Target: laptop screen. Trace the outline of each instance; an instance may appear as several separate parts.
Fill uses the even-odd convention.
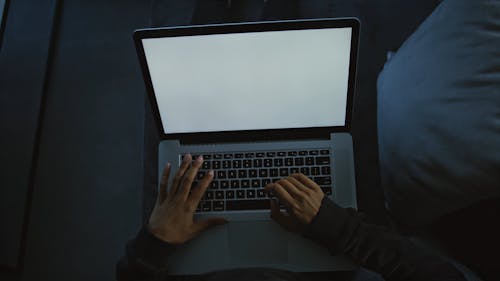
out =
[[[346,121],[346,105],[347,101],[352,27],[218,34],[154,38],[142,39],[145,56],[164,131],[166,134],[182,133],[298,128],[344,126]]]

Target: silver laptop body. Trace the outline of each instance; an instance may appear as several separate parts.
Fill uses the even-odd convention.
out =
[[[331,171],[331,191],[327,196],[343,207],[356,207],[356,196],[352,139],[349,131],[353,100],[359,26],[357,19],[321,19],[307,20],[214,25],[139,30],[133,33],[150,100],[162,140],[159,144],[158,165],[158,178],[167,162],[178,168],[185,152],[194,155],[227,155],[231,157],[249,154],[272,155],[277,152],[287,155],[298,153],[313,157],[320,151],[322,158],[329,157],[328,168],[321,168]],[[169,273],[174,274],[198,274],[219,270],[254,267],[269,267],[294,271],[328,271],[353,269],[356,265],[345,256],[332,256],[326,249],[299,235],[288,232],[270,219],[269,210],[229,210],[204,212],[201,208],[195,215],[195,220],[213,216],[223,216],[231,223],[208,230],[193,240],[177,248],[169,260]]]

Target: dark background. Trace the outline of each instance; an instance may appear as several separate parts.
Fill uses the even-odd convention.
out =
[[[306,9],[293,1],[269,0],[266,14],[250,14],[251,6],[241,7],[234,13],[219,9],[227,1],[206,1],[193,10],[192,1],[118,0],[114,1],[54,0],[8,0],[0,32],[0,156],[0,280],[114,280],[114,266],[124,249],[125,242],[135,234],[147,213],[143,213],[143,189],[153,189],[156,185],[156,148],[158,141],[132,39],[133,29],[154,26],[165,26],[253,20],[353,16],[360,18],[362,24],[356,95],[352,126],[354,141],[359,208],[374,222],[386,223],[379,177],[376,126],[376,78],[384,63],[387,51],[395,51],[440,1],[357,0],[341,1],[313,1],[319,6]],[[328,2],[328,11],[319,8]]]

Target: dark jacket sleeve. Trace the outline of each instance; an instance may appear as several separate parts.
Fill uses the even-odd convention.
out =
[[[166,268],[167,264],[167,258],[174,248],[175,246],[167,243],[157,238],[144,226],[137,235],[136,238],[128,242],[126,248],[126,255],[118,263],[116,267],[116,277],[118,281],[135,280],[133,281],[148,280],[167,280],[167,272]]]
[[[436,255],[427,252],[423,249],[418,247],[404,237],[383,227],[363,222],[361,217],[355,210],[341,208],[332,201],[325,197],[318,213],[306,230],[304,235],[327,247],[332,254],[344,253],[352,258],[361,265],[380,274],[387,280],[410,280],[414,281],[421,280],[466,280],[461,273],[453,265]]]

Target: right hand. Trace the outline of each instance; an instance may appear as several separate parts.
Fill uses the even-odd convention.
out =
[[[319,185],[303,174],[293,174],[293,175],[273,183],[268,184],[265,188],[266,192],[273,191],[285,206],[287,211],[286,213],[281,212],[275,201],[271,199],[271,218],[290,231],[299,233],[303,232],[306,226],[310,224],[312,220],[317,214],[321,206],[324,194]]]

